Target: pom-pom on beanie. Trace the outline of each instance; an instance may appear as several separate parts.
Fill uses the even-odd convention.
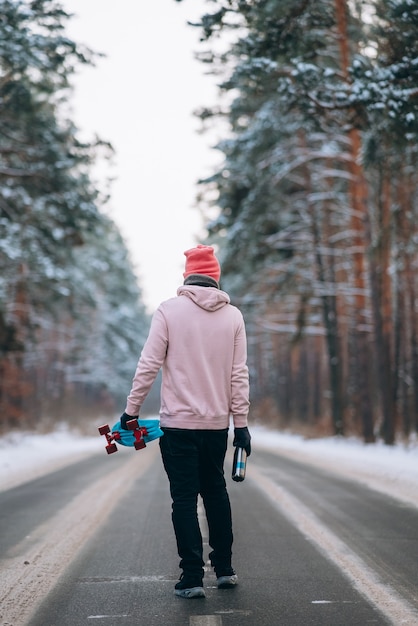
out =
[[[184,252],[186,258],[185,271],[183,275],[185,279],[191,275],[203,275],[211,277],[217,282],[219,282],[221,271],[219,263],[214,253],[214,249],[210,246],[200,244]]]

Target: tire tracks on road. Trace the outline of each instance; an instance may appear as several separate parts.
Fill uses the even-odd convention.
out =
[[[317,546],[325,557],[333,562],[353,584],[355,588],[387,618],[396,626],[404,624],[408,626],[418,625],[418,611],[392,588],[381,581],[375,572],[344,542],[326,526],[298,499],[265,475],[262,469],[252,463],[251,470],[251,479],[265,494],[279,511],[309,540]]]
[[[53,517],[35,529],[32,534],[11,550],[12,555],[0,560],[0,617],[2,625],[23,626],[40,603],[55,585],[58,579],[83,545],[106,519],[110,513],[139,477],[144,474],[157,458],[159,446],[151,446],[140,454],[134,456],[116,470],[107,472],[105,476],[91,484]]]

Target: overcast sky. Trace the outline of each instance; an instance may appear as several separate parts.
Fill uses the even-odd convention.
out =
[[[204,0],[185,0],[180,3],[170,0],[142,2],[135,0],[121,0],[117,3],[100,0],[61,0],[67,11],[75,14],[69,23],[68,32],[77,41],[107,55],[95,68],[85,68],[79,71],[75,83],[76,90],[72,100],[74,121],[84,136],[91,138],[95,133],[114,144],[116,157],[109,213],[119,227],[129,247],[148,309],[151,313],[161,301],[175,295],[177,287],[181,284],[185,250],[199,243],[202,225],[198,211],[194,208],[198,179],[210,173],[221,157],[210,147],[217,139],[198,134],[199,122],[193,115],[195,108],[213,103],[217,96],[214,78],[205,74],[205,67],[193,57],[199,46],[199,30],[185,23],[202,15],[208,8]]]

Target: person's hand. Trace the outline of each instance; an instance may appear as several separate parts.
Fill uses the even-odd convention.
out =
[[[125,428],[122,427],[122,420],[118,421],[112,428],[112,433],[118,433],[117,443],[118,443],[124,446],[133,447],[136,439],[134,430],[130,430],[126,428],[126,423],[131,419],[138,419],[125,414]],[[139,428],[145,428],[147,434],[143,434],[143,439],[146,444],[164,435],[164,433],[160,427],[159,419],[143,419],[138,421]]]
[[[239,427],[234,429],[234,435],[233,446],[236,447],[244,448],[249,457],[251,453],[251,436],[249,432],[248,427]]]
[[[127,422],[133,419],[137,419],[139,417],[137,416],[130,416],[124,412],[120,418],[120,424],[122,429],[127,430],[128,430],[127,425],[126,427]]]

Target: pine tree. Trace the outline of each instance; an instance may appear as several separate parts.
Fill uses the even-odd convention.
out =
[[[226,109],[200,112],[203,121],[219,116],[230,121],[230,136],[218,145],[226,160],[218,172],[204,182],[209,195],[203,200],[218,207],[218,215],[208,220],[209,240],[219,243],[224,266],[224,283],[252,316],[251,329],[257,324],[271,330],[285,327],[281,320],[293,320],[293,346],[303,340],[308,347],[307,333],[318,327],[319,313],[326,333],[333,420],[337,432],[341,425],[341,412],[344,405],[342,375],[354,424],[361,427],[365,441],[373,441],[379,424],[386,444],[394,441],[396,404],[400,378],[412,374],[417,411],[417,329],[412,304],[416,287],[411,271],[415,228],[407,235],[409,216],[416,207],[416,185],[417,61],[417,8],[410,2],[349,3],[345,0],[285,2],[287,1],[211,2],[213,12],[202,17],[200,24],[202,38],[210,42],[224,37],[227,49],[218,54],[207,52],[200,57],[224,78],[220,88],[232,97]],[[397,280],[408,286],[409,300],[404,299],[391,270],[396,259]],[[376,408],[379,396],[381,421]],[[408,317],[402,323],[401,312]]]
[[[335,26],[334,4],[327,2],[309,3],[258,2],[240,3],[242,35],[227,54],[220,59],[229,69],[230,56],[236,64],[222,88],[238,93],[231,105],[229,116],[231,123],[232,137],[218,146],[226,155],[224,168],[209,181],[217,186],[221,211],[217,220],[209,223],[209,233],[225,233],[223,258],[226,275],[239,274],[246,293],[261,294],[269,303],[268,309],[262,313],[259,305],[258,315],[268,319],[279,313],[286,292],[292,294],[297,280],[302,316],[295,320],[294,344],[305,332],[300,320],[309,325],[309,317],[316,319],[320,310],[315,302],[320,295],[327,337],[332,391],[333,420],[336,432],[343,431],[343,405],[341,377],[341,362],[335,288],[333,284],[333,254],[325,258],[317,241],[322,242],[329,227],[320,217],[320,211],[307,197],[329,197],[329,161],[339,159],[340,145],[331,134],[332,120],[327,119],[322,110],[323,88],[337,72],[335,45],[323,35]],[[225,29],[230,10],[216,12],[217,19]],[[206,34],[215,21],[205,17],[202,21]],[[337,223],[341,218],[334,207],[332,220]],[[236,292],[240,285],[235,282],[231,287]],[[315,89],[317,97],[308,97]],[[334,167],[334,177],[340,175]]]
[[[122,380],[134,366],[148,320],[141,302],[141,296],[124,243],[115,227],[101,211],[107,197],[92,183],[90,172],[95,159],[111,157],[112,147],[104,141],[80,142],[74,124],[66,118],[68,97],[71,92],[71,77],[79,63],[94,63],[95,54],[65,36],[65,24],[69,17],[55,0],[0,0],[0,403],[2,424],[15,424],[17,420],[30,422],[49,411],[56,415],[62,409],[64,396],[80,397],[82,387],[90,403],[109,407],[109,401],[123,397]],[[99,273],[105,264],[106,274]]]

